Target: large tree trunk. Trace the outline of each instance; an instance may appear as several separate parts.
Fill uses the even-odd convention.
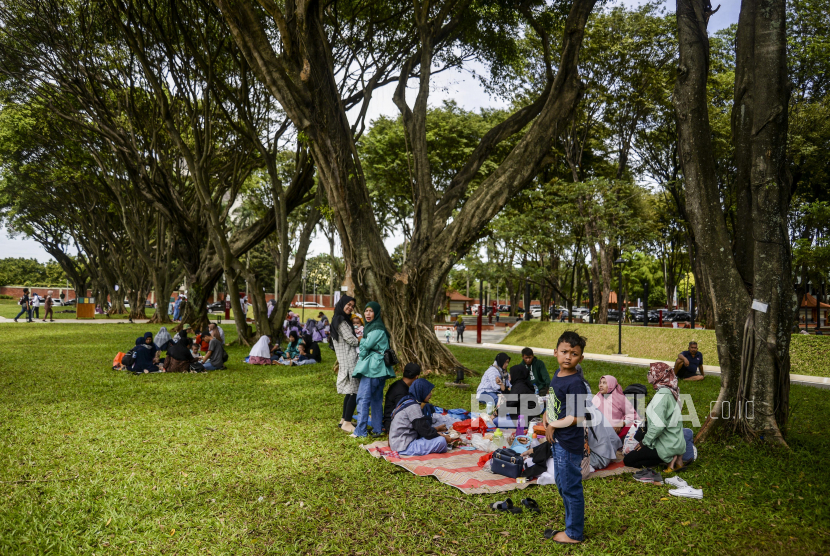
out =
[[[309,144],[339,232],[347,274],[360,307],[369,300],[378,301],[394,347],[402,362],[417,361],[425,368],[449,372],[459,362],[437,339],[432,324],[434,311],[448,273],[480,237],[480,231],[507,201],[537,174],[550,149],[550,141],[560,123],[572,113],[580,90],[577,68],[578,56],[587,20],[595,0],[575,0],[567,21],[560,67],[549,90],[530,109],[519,112],[488,134],[439,202],[435,202],[424,145],[423,113],[426,109],[426,92],[430,67],[422,62],[431,60],[432,42],[426,21],[419,23],[420,56],[407,59],[401,72],[400,90],[418,63],[421,81],[413,118],[403,117],[415,151],[416,181],[414,228],[406,265],[398,272],[384,246],[381,232],[370,210],[371,204],[349,122],[337,87],[321,6],[316,2],[286,4],[288,18],[284,18],[276,4],[270,5],[282,38],[278,56],[249,1],[214,0],[224,15],[242,52],[300,131],[310,138]],[[470,181],[495,145],[530,124],[529,129],[497,170],[465,198]],[[465,201],[457,213],[452,214],[462,197]]]
[[[752,273],[738,267],[747,264],[733,255],[718,191],[708,115],[706,88],[709,58],[706,24],[709,14],[705,0],[677,0],[680,63],[674,101],[678,120],[679,150],[686,186],[687,211],[702,265],[704,286],[714,305],[719,361],[722,371],[720,395],[698,437],[703,440],[716,428],[736,431],[746,436],[784,444],[781,432],[788,412],[790,324],[795,304],[792,287],[786,216],[789,203],[789,184],[785,170],[787,120],[785,0],[773,0],[757,11],[753,0],[743,2],[738,33],[739,51],[737,75],[751,75],[739,81],[751,89],[748,97],[736,81],[736,100],[752,98],[751,123],[738,122],[751,146],[751,214],[741,215],[752,223]],[[744,277],[752,275],[752,293],[747,291]],[[762,303],[759,311],[750,307],[754,298]],[[748,412],[746,402],[753,402],[752,411]]]

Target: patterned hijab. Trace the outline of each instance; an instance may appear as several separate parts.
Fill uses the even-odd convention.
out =
[[[660,362],[651,363],[648,373],[648,382],[653,385],[655,391],[664,388],[669,389],[676,400],[679,398],[678,381],[673,369],[668,364]]]

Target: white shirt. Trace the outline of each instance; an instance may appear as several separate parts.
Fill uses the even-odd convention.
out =
[[[35,293],[34,293],[32,297],[32,306],[35,307],[39,307],[41,299],[39,295]]]

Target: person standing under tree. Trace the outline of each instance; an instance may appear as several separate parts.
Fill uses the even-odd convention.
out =
[[[344,396],[342,415],[339,426],[343,431],[351,433],[355,430],[352,420],[356,406],[360,379],[351,375],[358,361],[358,348],[360,341],[352,324],[352,313],[355,303],[354,298],[344,294],[336,304],[331,322],[331,336],[338,363],[338,372],[336,382],[337,393]]]

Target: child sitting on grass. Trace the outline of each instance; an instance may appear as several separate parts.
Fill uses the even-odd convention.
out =
[[[194,358],[199,358],[200,356],[200,344],[195,342],[191,345],[191,353]]]
[[[582,361],[586,340],[573,331],[565,331],[558,340],[555,354],[560,365],[552,379],[543,421],[555,464],[554,473],[556,484],[564,505],[566,530],[562,531],[547,530],[545,536],[560,544],[575,544],[584,541],[584,500],[581,465],[587,443],[586,430],[582,425],[585,418],[585,403],[587,392],[582,378],[577,371],[577,365]]]
[[[284,356],[279,359],[277,363],[282,365],[291,366],[303,365],[316,363],[317,361],[308,355],[306,345],[302,343],[298,344],[299,355],[292,359],[288,359]]]

